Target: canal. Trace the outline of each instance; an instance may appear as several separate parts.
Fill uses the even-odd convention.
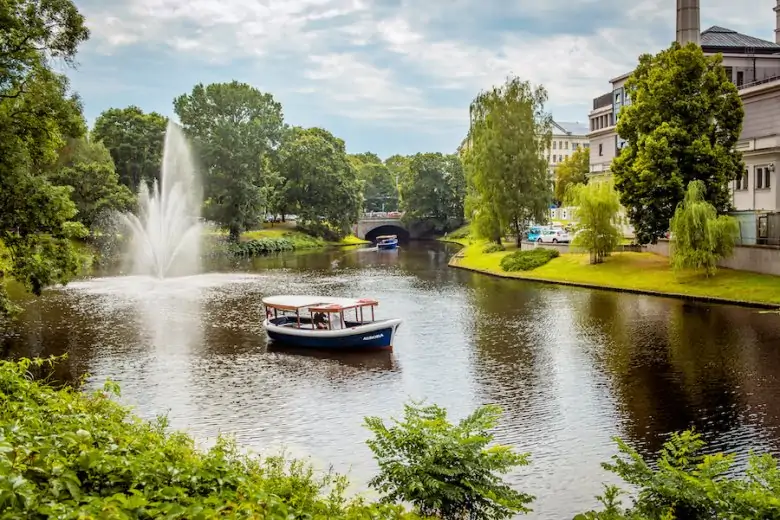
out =
[[[294,455],[310,455],[317,465],[332,464],[361,487],[375,471],[361,419],[366,415],[397,416],[408,399],[425,399],[447,407],[456,419],[483,403],[499,403],[505,411],[497,438],[532,454],[532,465],[511,477],[517,487],[536,496],[532,518],[561,519],[595,506],[594,496],[602,491],[601,482],[615,480],[599,466],[617,452],[611,437],[620,436],[647,453],[657,450],[668,432],[695,426],[717,450],[746,455],[749,449],[778,453],[780,442],[780,316],[743,308],[687,303],[675,300],[502,280],[446,267],[457,246],[418,242],[395,252],[340,250],[283,255],[212,266],[209,273],[193,278],[152,281],[128,277],[99,277],[80,281],[27,302],[19,323],[3,343],[5,356],[69,354],[58,375],[71,380],[89,372],[92,387],[111,377],[122,385],[122,398],[146,418],[168,413],[171,424],[207,442],[220,432],[234,434],[240,443],[262,453],[285,448]],[[403,318],[393,353],[335,355],[274,349],[267,345],[260,323],[263,317],[260,300],[264,295],[305,293],[379,298],[379,316]]]

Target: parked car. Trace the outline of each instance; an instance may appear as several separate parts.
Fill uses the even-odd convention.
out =
[[[537,240],[537,242],[542,243],[568,243],[571,241],[569,233],[561,228],[556,229],[550,229],[546,230],[541,234]]]
[[[539,238],[545,229],[540,226],[532,226],[526,233],[527,240],[532,242],[536,242]]]

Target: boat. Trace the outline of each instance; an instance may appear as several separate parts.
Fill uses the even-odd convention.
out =
[[[262,298],[266,316],[263,325],[270,340],[294,347],[341,350],[374,350],[381,349],[392,350],[394,337],[401,320],[396,318],[376,320],[375,309],[378,305],[378,301],[373,299],[358,299],[316,296],[293,296],[285,295]]]
[[[381,250],[387,250],[396,249],[398,245],[398,240],[396,235],[383,235],[377,237],[377,248]]]

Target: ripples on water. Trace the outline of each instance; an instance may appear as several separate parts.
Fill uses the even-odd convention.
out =
[[[618,434],[648,454],[658,449],[667,432],[695,425],[716,448],[745,456],[749,449],[778,451],[780,318],[746,309],[683,303],[679,301],[541,285],[485,277],[446,268],[451,249],[432,243],[390,252],[337,251],[265,258],[229,267],[233,272],[159,281],[132,277],[95,278],[74,283],[30,303],[16,331],[6,341],[7,355],[44,355],[70,353],[58,376],[70,380],[87,371],[95,387],[108,377],[121,383],[124,399],[146,418],[167,413],[172,424],[207,442],[220,432],[234,434],[243,445],[264,453],[282,448],[349,474],[358,485],[364,483],[376,469],[365,443],[364,415],[399,415],[407,398],[424,399],[446,406],[457,419],[484,403],[499,403],[506,409],[497,438],[532,454],[532,465],[511,477],[518,486],[536,496],[534,518],[567,518],[592,506],[603,481],[615,481],[598,466],[616,452],[611,437]],[[393,353],[338,355],[268,347],[262,330],[260,300],[264,295],[306,293],[379,298],[379,315],[403,317]]]

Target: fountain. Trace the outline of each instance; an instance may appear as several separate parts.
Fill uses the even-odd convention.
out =
[[[191,149],[181,127],[170,121],[166,130],[160,179],[159,183],[155,180],[151,188],[143,181],[139,187],[139,214],[126,213],[121,215],[120,219],[130,232],[128,251],[131,274],[151,276],[161,279],[171,277],[194,275],[200,273],[200,247],[202,226],[200,219],[202,196]]]

